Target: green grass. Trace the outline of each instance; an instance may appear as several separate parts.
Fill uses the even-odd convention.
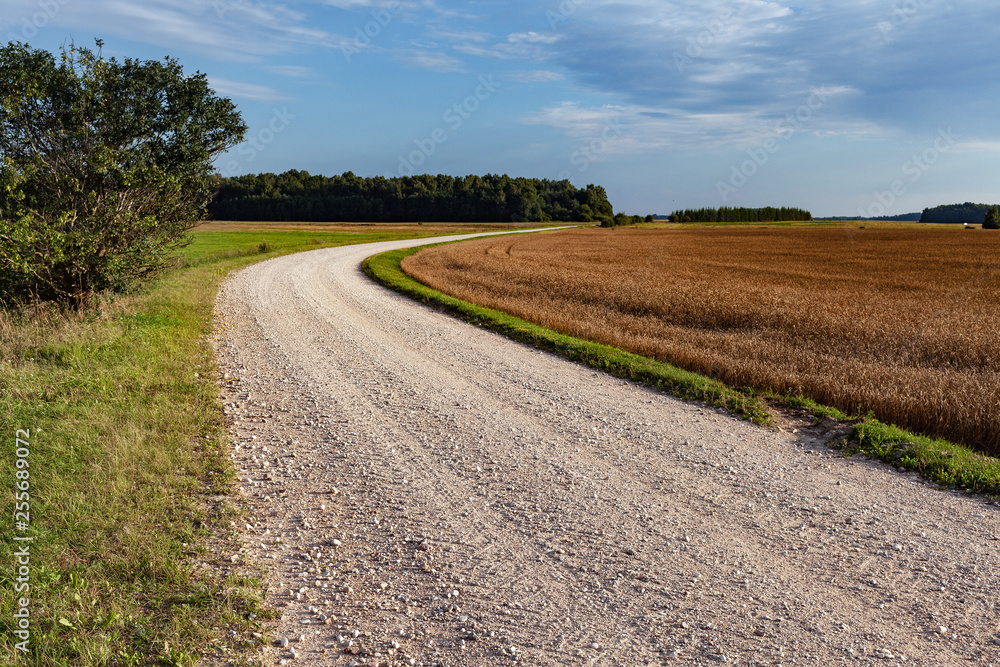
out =
[[[372,231],[359,232],[327,231],[322,229],[285,231],[270,229],[263,229],[259,231],[216,231],[194,232],[191,243],[178,251],[178,266],[182,268],[216,262],[237,257],[250,256],[272,251],[291,252],[356,242],[348,239],[355,239],[359,242],[373,242],[402,238],[399,233]],[[414,232],[405,238],[433,236],[435,232],[425,231]]]
[[[183,256],[197,260],[169,273],[142,294],[106,301],[82,315],[43,309],[26,316],[0,312],[0,481],[9,500],[0,520],[0,665],[191,665],[205,655],[251,665],[268,614],[262,607],[262,591],[253,571],[220,575],[239,545],[229,525],[241,512],[232,499],[234,479],[218,392],[212,347],[212,311],[218,287],[225,274],[261,259],[311,248],[428,235],[413,233],[371,231],[333,234],[313,232],[267,233],[266,255],[260,252],[260,234],[197,234]],[[14,610],[22,593],[15,592],[14,536],[30,535],[30,653],[16,651]],[[14,531],[15,430],[30,430],[30,529],[23,533]]]
[[[881,423],[871,417],[853,417],[803,396],[781,396],[749,389],[737,390],[713,379],[615,348],[567,336],[501,312],[459,300],[415,281],[401,270],[400,261],[423,248],[413,248],[380,254],[365,261],[364,270],[371,277],[382,284],[413,299],[432,305],[466,321],[616,376],[645,383],[687,400],[700,400],[765,426],[773,420],[767,403],[780,404],[806,411],[818,419],[828,417],[853,424],[847,442],[840,444],[847,455],[860,453],[897,467],[918,472],[924,477],[945,487],[959,488],[1000,499],[1000,460],[975,452],[967,447],[939,439],[929,438]]]
[[[231,271],[268,257],[319,247],[432,235],[436,230],[381,231],[374,226],[364,231],[198,232],[182,254],[183,264],[141,294],[109,301],[83,314],[41,311],[17,317],[0,311],[0,482],[10,500],[0,518],[0,665],[193,665],[202,657],[252,665],[268,620],[254,571],[220,575],[239,543],[229,524],[242,518],[232,495],[234,483],[211,346],[213,305],[220,281]],[[505,315],[460,302],[416,284],[398,270],[401,253],[368,262],[367,270],[419,298],[503,333],[626,378],[643,381],[688,398],[705,400],[762,423],[768,419],[763,398],[636,355],[555,334]],[[917,470],[940,482],[996,495],[1000,490],[997,462],[952,444],[920,438],[866,419],[855,426],[854,448],[894,464]],[[26,655],[14,650],[15,581],[14,535],[31,535],[30,576],[31,652]],[[15,430],[30,429],[31,528],[24,534],[13,530]]]
[[[770,418],[763,403],[755,398],[729,388],[719,381],[689,372],[674,366],[608,346],[560,334],[502,312],[462,301],[418,283],[403,272],[399,265],[403,258],[422,249],[411,248],[381,254],[366,260],[363,265],[365,272],[375,280],[392,289],[422,302],[432,304],[471,323],[493,330],[513,339],[544,349],[616,376],[645,383],[684,398],[702,400],[712,405],[723,407],[758,423],[768,423]]]
[[[846,451],[850,453],[858,452],[892,465],[919,473],[924,477],[945,487],[964,489],[979,494],[1000,499],[1000,460],[942,439],[925,437],[869,418],[854,425]]]

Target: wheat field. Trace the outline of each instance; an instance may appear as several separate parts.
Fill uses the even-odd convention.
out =
[[[464,300],[503,311],[560,332],[618,347],[720,379],[731,385],[803,395],[855,415],[874,413],[879,419],[927,434],[945,437],[1000,456],[1000,234],[956,229],[730,228],[580,230],[533,235],[491,238],[428,248],[404,260],[402,268],[420,282]]]

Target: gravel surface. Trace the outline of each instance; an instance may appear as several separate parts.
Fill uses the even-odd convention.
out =
[[[942,491],[884,465],[827,449],[809,429],[771,430],[592,371],[452,319],[375,285],[358,268],[363,257],[423,240],[318,250],[258,263],[229,278],[218,296],[216,343],[226,410],[233,420],[233,457],[250,517],[240,558],[262,563],[268,572],[268,602],[282,612],[265,652],[265,664],[338,665],[570,665],[755,664],[1000,665],[998,598],[1000,517],[996,504],[961,493]]]

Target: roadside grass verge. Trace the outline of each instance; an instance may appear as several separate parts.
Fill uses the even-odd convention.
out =
[[[893,425],[884,423],[871,416],[852,417],[835,408],[823,405],[803,396],[781,396],[766,393],[768,401],[806,411],[816,419],[831,418],[841,422],[853,423],[847,438],[843,443],[829,443],[841,448],[846,454],[861,454],[905,470],[917,472],[925,478],[948,488],[955,488],[1000,499],[1000,460],[959,444],[940,438],[927,437]]]
[[[12,489],[15,429],[30,431],[30,531],[15,532],[10,512],[0,517],[3,568],[0,572],[0,664],[59,665],[193,664],[202,649],[213,644],[233,649],[232,629],[245,641],[250,612],[263,616],[253,579],[218,577],[218,568],[195,569],[198,560],[216,564],[209,541],[227,542],[228,517],[211,498],[231,492],[232,473],[225,449],[225,427],[218,410],[212,353],[208,342],[215,277],[209,267],[170,275],[145,295],[116,299],[82,315],[49,310],[20,319],[6,314],[2,329],[0,420],[4,454],[0,474],[5,488]],[[31,534],[29,653],[15,650],[15,609],[13,536]]]
[[[963,489],[1000,500],[1000,460],[943,439],[922,436],[891,425],[882,423],[873,418],[868,418],[854,425],[845,449],[848,453],[861,453],[897,467],[918,472],[924,477],[945,487]]]
[[[847,456],[859,453],[897,467],[917,472],[926,478],[945,487],[963,489],[1000,499],[1000,460],[943,439],[926,437],[880,422],[872,417],[851,416],[800,395],[783,395],[746,388],[734,389],[717,380],[681,369],[675,366],[608,346],[564,335],[501,312],[460,300],[418,282],[401,270],[402,259],[430,246],[386,252],[369,258],[362,264],[366,274],[384,286],[471,323],[616,376],[650,385],[686,400],[700,400],[762,425],[769,425],[773,418],[767,404],[780,404],[806,411],[817,420],[827,417],[853,424],[846,442],[829,444],[841,447]]]
[[[203,659],[253,665],[268,619],[255,571],[231,560],[241,544],[233,527],[243,511],[234,503],[235,478],[228,447],[227,426],[218,398],[217,371],[211,345],[216,291],[226,274],[256,261],[301,250],[433,234],[416,226],[412,232],[321,233],[314,231],[246,239],[196,236],[181,256],[195,261],[171,271],[141,294],[102,301],[83,314],[42,307],[26,313],[0,312],[0,478],[7,510],[0,517],[0,665],[192,665]],[[16,430],[29,431],[30,521],[26,531],[14,525]],[[18,536],[31,537],[26,590],[16,591]],[[29,598],[27,653],[18,650],[18,601]]]
[[[558,354],[570,360],[579,362],[618,377],[642,382],[687,399],[700,400],[718,407],[723,407],[757,423],[766,424],[771,420],[764,403],[752,396],[730,389],[720,382],[676,367],[612,347],[564,335],[501,312],[462,301],[417,282],[402,271],[400,264],[403,258],[419,251],[422,247],[388,252],[367,259],[363,264],[365,273],[381,284],[416,300],[432,305],[473,324],[495,331],[515,340]]]

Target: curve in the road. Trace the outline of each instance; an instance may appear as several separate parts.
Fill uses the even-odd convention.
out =
[[[271,601],[283,610],[275,638],[289,637],[288,647],[271,649],[268,660],[297,658],[296,664],[601,665],[702,664],[709,662],[825,664],[863,659],[904,660],[910,665],[1000,664],[997,618],[999,520],[994,504],[941,490],[868,460],[846,459],[819,445],[600,374],[442,315],[376,285],[360,271],[361,260],[378,252],[441,240],[425,239],[312,251],[262,262],[231,277],[219,294],[217,348],[227,409],[234,418],[234,459],[253,518],[246,550],[270,570]]]

